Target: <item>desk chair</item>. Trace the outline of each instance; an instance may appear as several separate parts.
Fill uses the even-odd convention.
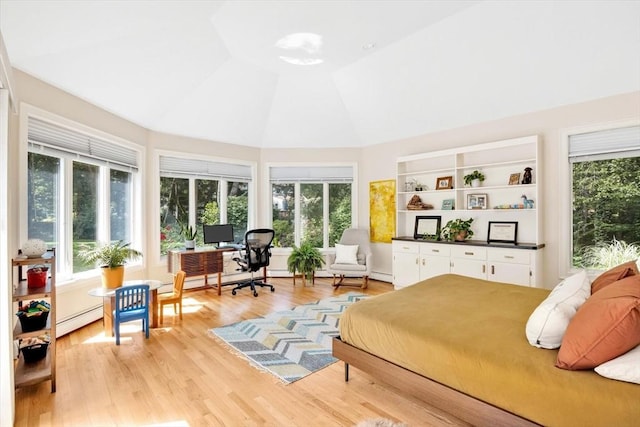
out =
[[[245,237],[245,249],[239,253],[243,258],[238,257],[232,258],[238,263],[241,271],[251,271],[251,280],[239,283],[236,287],[232,289],[232,295],[236,295],[236,291],[243,288],[248,287],[253,291],[253,296],[258,297],[256,286],[263,287],[269,287],[272,293],[275,288],[270,284],[254,279],[254,272],[269,265],[271,253],[270,249],[275,233],[273,229],[254,229],[246,232]]]
[[[174,309],[174,314],[178,314],[178,310],[175,309],[177,305],[179,309],[179,317],[182,321],[182,296],[184,283],[186,276],[186,272],[181,270],[174,276],[173,283],[173,289],[171,293],[163,294],[158,296],[158,302],[160,313],[160,324],[163,324],[163,314],[164,306],[172,304]]]
[[[115,294],[115,309],[113,313],[113,317],[114,321],[113,325],[115,332],[116,340],[116,344],[120,346],[120,324],[126,322],[137,320],[142,320],[146,339],[149,339],[149,285],[142,285],[124,286],[116,289]]]

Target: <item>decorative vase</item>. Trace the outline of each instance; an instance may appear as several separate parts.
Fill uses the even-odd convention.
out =
[[[481,181],[479,179],[475,179],[471,181],[471,187],[480,187],[480,185]]]
[[[186,240],[184,241],[185,249],[195,249],[195,240]]]
[[[117,288],[122,286],[124,278],[124,266],[118,266],[113,268],[107,267],[102,267],[102,284],[104,288],[112,289]]]
[[[47,250],[46,242],[40,239],[28,239],[23,245],[22,249],[22,253],[29,258],[38,258],[45,254]]]

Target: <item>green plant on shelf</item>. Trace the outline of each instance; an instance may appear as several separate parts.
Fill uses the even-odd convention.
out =
[[[448,221],[446,225],[442,229],[441,234],[443,239],[449,241],[463,241],[471,238],[474,234],[473,230],[471,229],[471,225],[473,221],[473,218],[469,218],[468,220],[464,220],[459,218]]]
[[[485,175],[481,172],[478,170],[474,170],[473,172],[464,176],[463,178],[465,185],[471,185],[472,181],[477,180],[481,182],[485,180]]]

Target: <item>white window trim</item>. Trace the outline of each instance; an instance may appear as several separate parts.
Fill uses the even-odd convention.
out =
[[[151,244],[150,253],[158,266],[166,264],[166,255],[162,255],[160,251],[160,221],[158,208],[160,205],[160,157],[164,156],[188,159],[196,158],[208,161],[235,164],[251,167],[251,179],[248,183],[248,211],[247,225],[248,229],[254,228],[257,221],[257,193],[256,189],[257,167],[257,162],[230,158],[211,156],[207,156],[200,153],[189,153],[166,150],[156,149],[153,154],[153,164],[151,167],[152,184],[151,195],[153,206],[152,211],[157,214],[152,215],[151,224]],[[195,212],[190,212],[190,221],[195,224]],[[221,221],[226,221],[226,214],[221,216]],[[208,179],[215,180],[215,178],[209,178],[203,177],[203,179]],[[190,193],[196,189],[190,187]],[[226,211],[226,199],[224,202]],[[225,180],[225,182],[233,182],[231,181]],[[222,210],[222,202],[220,207]]]
[[[283,162],[269,162],[264,164],[262,184],[262,194],[265,195],[261,211],[263,212],[262,223],[267,224],[269,228],[273,226],[272,209],[272,193],[270,171],[272,167],[319,167],[348,166],[352,168],[353,174],[353,178],[351,182],[352,188],[351,208],[352,212],[352,227],[358,227],[358,220],[359,216],[358,207],[358,197],[359,191],[358,176],[358,164],[355,162],[293,162],[289,163]],[[328,230],[328,192],[324,198],[325,210],[323,223]],[[299,197],[296,197],[295,206],[295,217],[294,221],[299,222],[300,208],[299,201]],[[289,248],[278,248],[274,247],[272,250],[274,254],[291,252]],[[300,241],[299,230],[295,226],[295,241]],[[328,237],[325,237],[323,243],[325,249],[328,245]],[[299,183],[296,183],[296,194],[299,194]]]
[[[19,202],[19,244],[27,240],[28,233],[27,214],[27,199],[23,195],[27,195],[28,157],[28,122],[30,117],[52,122],[59,126],[128,147],[136,151],[139,159],[138,178],[133,181],[132,196],[131,240],[135,246],[140,247],[142,252],[146,253],[146,240],[142,238],[146,234],[142,227],[136,226],[137,220],[143,217],[143,208],[145,204],[145,150],[142,145],[99,130],[23,102],[20,105],[19,132],[18,180]],[[66,241],[72,241],[72,223],[71,212],[67,210],[65,219],[61,219],[61,234]],[[101,273],[96,269],[91,272],[84,272],[77,277],[58,277],[56,285],[61,287],[87,277],[97,276]],[[72,178],[69,173],[65,182],[60,182],[61,193],[59,203],[68,203],[65,199],[67,194],[71,194]],[[136,262],[133,266],[140,266],[144,269],[146,261],[143,256],[141,261]],[[103,237],[99,230],[97,237],[100,241]],[[71,159],[61,158],[61,162],[67,162]],[[68,264],[71,260],[65,260]],[[84,159],[84,163],[89,163]]]
[[[561,155],[559,173],[560,209],[560,232],[566,232],[568,238],[558,240],[560,244],[559,251],[559,273],[563,278],[576,273],[579,269],[572,267],[572,229],[571,176],[571,166],[569,160],[569,139],[571,135],[579,134],[583,133],[603,131],[618,128],[627,127],[640,125],[640,120],[636,118],[629,118],[616,121],[586,125],[582,126],[563,129],[560,132],[560,146],[559,155]]]

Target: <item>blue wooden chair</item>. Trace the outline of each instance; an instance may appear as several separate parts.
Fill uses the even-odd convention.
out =
[[[116,340],[116,344],[120,346],[120,324],[126,322],[137,320],[142,320],[145,337],[149,339],[149,285],[142,285],[123,286],[115,290],[115,309],[113,313],[113,325],[115,332]]]

